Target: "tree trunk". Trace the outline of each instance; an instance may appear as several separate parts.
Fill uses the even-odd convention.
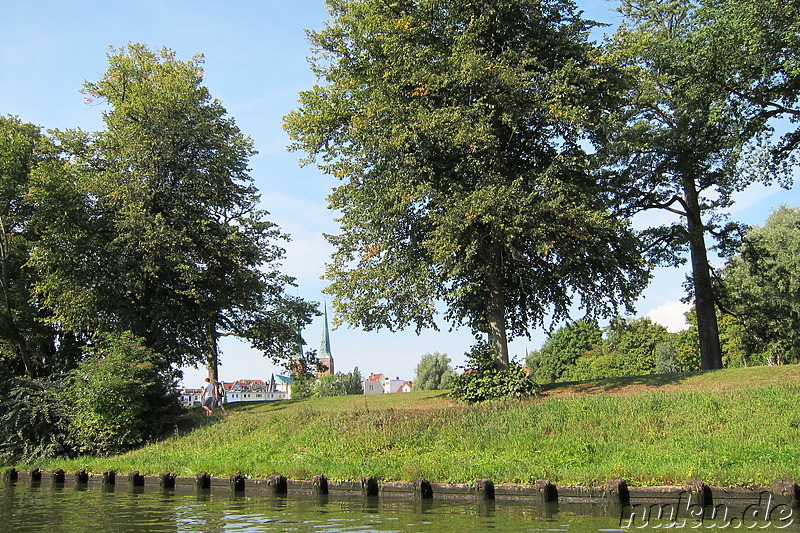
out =
[[[487,283],[489,291],[489,297],[487,303],[488,338],[489,346],[496,355],[495,367],[499,370],[503,370],[509,368],[509,356],[506,332],[505,309],[505,297],[501,275],[502,270],[501,249],[500,245],[495,244],[491,246],[492,267],[488,276]]]
[[[206,337],[207,343],[207,363],[208,377],[211,379],[212,383],[218,381],[218,360],[219,356],[218,345],[218,336],[214,322],[210,321],[207,327]]]
[[[704,238],[705,231],[702,222],[697,190],[694,180],[684,179],[684,192],[687,214],[687,222],[692,268],[692,279],[694,291],[701,360],[701,370],[712,370],[722,368],[722,360],[715,304],[707,253]]]

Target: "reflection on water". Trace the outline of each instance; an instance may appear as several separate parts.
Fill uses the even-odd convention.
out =
[[[281,531],[312,532],[410,532],[529,531],[578,533],[630,531],[620,528],[620,510],[601,505],[539,504],[519,502],[479,502],[471,500],[419,500],[399,498],[368,498],[358,497],[294,495],[275,497],[264,494],[197,491],[187,488],[167,491],[119,486],[106,488],[96,485],[66,487],[44,483],[40,485],[20,483],[0,486],[0,532],[78,532],[101,531],[140,532],[254,532]]]

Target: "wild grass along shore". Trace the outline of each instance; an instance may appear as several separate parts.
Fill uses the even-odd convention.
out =
[[[488,477],[496,483],[530,483],[543,477],[560,484],[597,485],[616,476],[633,485],[681,485],[692,476],[715,486],[767,486],[779,477],[800,478],[800,365],[775,367],[754,367],[699,373],[648,376],[556,385],[545,389],[540,397],[525,402],[505,401],[473,405],[460,405],[441,392],[319,398],[294,401],[230,404],[227,416],[204,417],[198,407],[187,414],[170,438],[119,456],[44,461],[29,465],[15,465],[18,470],[31,468],[98,471],[112,470],[124,474],[134,470],[153,475],[168,471],[180,475],[193,475],[202,470],[223,478],[235,473],[263,479],[278,472],[290,479],[309,479],[320,473],[333,480],[356,480],[368,474],[385,481],[425,478],[433,482],[462,483]]]

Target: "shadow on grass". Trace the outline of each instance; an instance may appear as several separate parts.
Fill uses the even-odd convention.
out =
[[[632,393],[645,390],[656,389],[666,386],[679,384],[693,377],[703,374],[704,372],[697,371],[691,372],[647,375],[606,378],[588,381],[560,382],[541,385],[541,396],[555,396],[566,393],[581,394],[622,393]]]

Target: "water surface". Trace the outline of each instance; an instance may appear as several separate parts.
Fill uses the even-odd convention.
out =
[[[693,523],[663,522],[622,526],[620,509],[603,505],[549,504],[509,501],[480,502],[472,499],[448,500],[418,500],[395,497],[374,498],[333,496],[320,497],[294,494],[287,497],[220,491],[199,491],[187,489],[165,490],[135,488],[122,485],[108,488],[97,485],[77,486],[40,485],[19,483],[0,486],[0,531],[13,533],[42,531],[67,533],[101,531],[138,532],[257,532],[284,531],[309,532],[419,532],[524,531],[577,533],[630,531],[648,529],[719,529],[725,527],[746,529],[747,524],[779,530],[765,523]],[[787,530],[799,532],[793,523]]]

